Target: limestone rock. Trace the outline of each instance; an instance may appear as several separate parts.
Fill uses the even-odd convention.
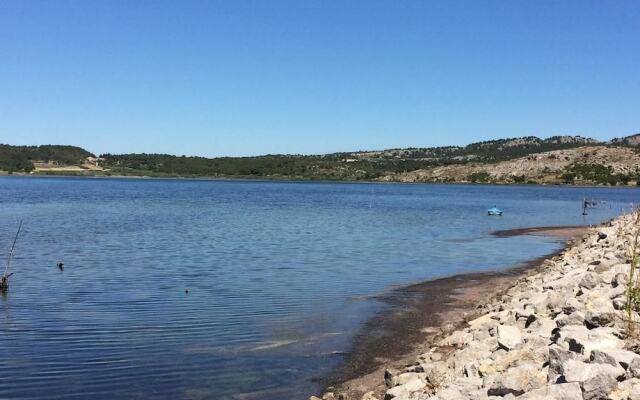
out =
[[[568,343],[568,347],[570,350],[589,357],[592,350],[602,350],[618,348],[623,348],[624,342],[616,337],[613,333],[612,328],[598,328],[590,330],[584,326],[578,326],[572,325],[563,327],[558,333],[559,334],[558,345],[562,342]]]
[[[563,307],[563,312],[566,314],[570,314],[581,309],[583,307],[581,303],[574,297],[570,297],[566,302],[564,306]]]
[[[592,350],[590,357],[590,362],[595,363],[609,364],[615,366],[620,366],[628,370],[633,361],[637,359],[636,363],[640,367],[640,356],[631,351],[622,349],[610,349],[606,350]]]
[[[418,378],[415,378],[408,381],[402,385],[396,386],[388,390],[385,395],[385,400],[395,399],[399,399],[408,398],[412,392],[416,392],[421,390],[425,388],[426,384],[424,381]]]
[[[384,373],[384,377],[385,383],[388,388],[391,388],[395,386],[393,383],[393,378],[401,372],[397,370],[389,368],[390,369],[386,369]]]
[[[583,391],[583,396],[585,400],[600,399],[606,399],[609,393],[615,389],[617,385],[617,378],[623,376],[625,371],[622,367],[616,367],[606,364],[589,364],[576,360],[568,360],[562,366],[562,371],[564,379],[569,383],[575,382],[579,383]]]
[[[640,378],[640,357],[635,357],[631,362],[628,367],[628,369],[631,374],[634,378]]]
[[[584,325],[585,321],[585,316],[582,312],[578,311],[574,311],[574,312],[570,314],[560,315],[555,319],[555,323],[557,327],[561,327],[569,325]]]
[[[618,386],[609,396],[611,400],[640,400],[640,379],[635,378],[631,378],[626,380],[619,383]]]
[[[628,280],[628,274],[622,273],[617,273],[614,277],[611,282],[612,287],[616,288],[616,287],[620,286],[624,286],[627,284]]]
[[[592,289],[596,287],[600,281],[600,278],[598,274],[593,272],[588,272],[590,273],[585,274],[583,278],[581,280],[579,284],[579,287],[588,289]]]
[[[497,332],[498,344],[503,348],[508,351],[513,349],[522,343],[522,336],[519,328],[515,326],[503,325],[499,325],[497,328]]]
[[[361,399],[362,400],[380,400],[374,395],[376,394],[372,391],[365,393]]]
[[[562,375],[563,371],[562,367],[565,362],[571,360],[577,360],[580,356],[574,352],[567,349],[562,348],[556,345],[550,345],[549,348],[549,364],[548,375],[547,379],[548,383],[556,383],[559,377]]]
[[[519,400],[547,400],[551,399],[560,400],[583,400],[582,391],[580,385],[574,382],[574,383],[555,384],[536,389],[526,393],[516,398]]]
[[[596,298],[590,299],[585,306],[585,323],[588,327],[592,328],[600,326],[612,326],[616,318],[616,312],[610,300],[600,293]]]
[[[512,394],[518,396],[530,390],[540,388],[546,385],[547,381],[547,368],[541,368],[537,364],[528,363],[512,368],[497,376],[487,392],[489,395],[504,396],[508,394]]]
[[[460,347],[473,339],[473,335],[468,332],[464,331],[456,331],[447,337],[441,340],[438,344],[440,346],[456,346]]]
[[[400,385],[404,385],[411,381],[415,379],[419,379],[426,382],[426,373],[407,372],[397,375],[393,376],[391,379],[391,388]]]

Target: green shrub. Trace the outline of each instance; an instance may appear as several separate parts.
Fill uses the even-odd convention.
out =
[[[484,171],[479,171],[481,172],[475,172],[469,175],[467,178],[468,181],[474,183],[486,183],[490,181],[491,177],[491,176],[488,172]]]

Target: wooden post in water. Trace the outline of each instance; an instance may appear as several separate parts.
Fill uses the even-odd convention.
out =
[[[0,290],[4,291],[8,288],[9,278],[14,273],[9,273],[9,269],[11,261],[15,248],[16,243],[22,226],[23,221],[20,220],[19,226],[9,253],[7,259],[4,273],[0,280]]]

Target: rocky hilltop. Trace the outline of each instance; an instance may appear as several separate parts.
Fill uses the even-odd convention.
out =
[[[525,183],[560,184],[613,184],[620,183],[636,185],[640,176],[640,154],[636,149],[629,147],[609,146],[599,145],[537,153],[511,160],[494,163],[471,163],[440,166],[407,172],[389,174],[379,178],[384,181],[416,182]]]
[[[618,218],[586,235],[559,255],[545,261],[538,270],[519,280],[498,299],[478,306],[482,313],[457,328],[445,327],[424,353],[402,370],[388,370],[378,379],[386,385],[386,391],[375,390],[365,393],[362,387],[357,397],[343,388],[350,397],[359,400],[413,400],[510,399],[537,400],[550,399],[581,400],[607,399],[614,400],[640,400],[640,317],[638,313],[637,282],[629,286],[631,248],[638,235],[640,217],[637,212]],[[322,399],[346,398],[345,393],[327,392]],[[631,297],[630,308],[626,309],[628,293]]]
[[[622,138],[616,138],[611,141],[611,143],[616,144],[622,144],[630,146],[640,146],[640,133],[633,135]]]

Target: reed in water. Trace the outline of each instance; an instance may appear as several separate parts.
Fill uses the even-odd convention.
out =
[[[15,236],[6,262],[4,274],[0,280],[0,290],[4,291],[4,290],[8,289],[9,282],[9,278],[13,275],[13,273],[9,273],[9,269],[14,252],[16,243],[21,230],[22,225],[23,221],[21,220],[19,224],[18,229]]]

